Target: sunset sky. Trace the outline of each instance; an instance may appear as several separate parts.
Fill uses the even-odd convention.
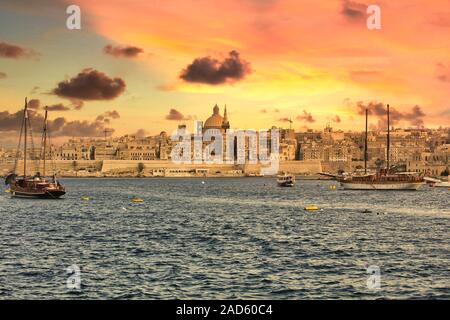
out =
[[[180,122],[192,126],[192,119],[206,120],[216,102],[222,109],[226,103],[232,128],[269,128],[273,126],[290,127],[286,119],[292,118],[295,130],[321,129],[329,122],[335,129],[362,130],[364,126],[361,110],[366,106],[371,107],[371,127],[377,126],[385,103],[393,107],[395,125],[399,127],[437,127],[450,125],[450,2],[446,0],[425,1],[421,0],[378,1],[310,0],[116,0],[102,1],[0,0],[0,132],[13,132],[17,122],[16,112],[22,107],[26,95],[37,114],[41,114],[43,105],[51,106],[57,136],[99,136],[104,127],[115,129],[114,136],[138,132],[155,135],[164,130],[171,132]],[[374,3],[381,7],[381,30],[369,30],[366,26],[366,7]],[[81,30],[66,29],[66,7],[76,3],[81,9]],[[13,137],[3,134],[3,140]]]

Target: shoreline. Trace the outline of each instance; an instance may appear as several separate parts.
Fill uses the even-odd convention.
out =
[[[60,178],[63,179],[125,179],[186,179],[217,179],[242,178],[265,179],[275,179],[276,175],[257,177],[259,176],[222,176],[218,175],[204,176],[131,176],[124,176],[120,175],[116,176],[71,176],[61,175]],[[296,175],[296,180],[309,180],[322,181],[335,180],[328,177],[323,177],[318,175],[310,176]]]

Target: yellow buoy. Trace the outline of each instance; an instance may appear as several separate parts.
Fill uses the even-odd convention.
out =
[[[144,200],[139,198],[135,198],[131,200],[131,202],[136,203],[140,203],[144,202]]]
[[[7,193],[11,193],[11,190],[9,189],[5,189],[6,194]]]
[[[310,205],[305,207],[304,206],[304,210],[309,211],[316,211],[320,209],[316,206],[314,205]]]
[[[89,197],[85,197],[87,196],[80,198],[84,201],[88,201],[92,199]]]
[[[330,189],[332,190],[336,190],[337,186],[336,188],[336,185],[330,185]]]

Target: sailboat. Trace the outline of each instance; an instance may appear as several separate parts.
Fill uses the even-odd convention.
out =
[[[44,122],[41,147],[41,159],[43,159],[43,170],[42,175],[37,171],[34,176],[27,175],[27,163],[29,160],[27,157],[27,152],[28,136],[31,131],[31,126],[28,111],[27,99],[25,99],[25,104],[19,141],[19,150],[20,148],[22,136],[24,137],[23,156],[23,176],[18,176],[16,172],[19,157],[17,155],[14,172],[8,175],[5,180],[5,184],[9,186],[10,192],[12,197],[21,198],[33,198],[54,199],[58,199],[66,193],[65,188],[56,178],[55,173],[51,179],[51,180],[46,179],[46,153],[48,133],[48,111],[46,107]]]
[[[365,138],[364,163],[364,175],[359,175],[341,176],[337,179],[341,184],[344,189],[353,190],[417,190],[426,183],[422,175],[414,172],[408,172],[392,173],[390,165],[390,124],[389,103],[387,106],[387,168],[379,169],[376,173],[368,174],[367,171],[368,147],[368,110],[366,109],[365,115],[366,115]]]

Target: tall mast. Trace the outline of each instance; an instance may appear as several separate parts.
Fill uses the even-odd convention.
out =
[[[27,127],[28,119],[27,102],[27,98],[25,98],[24,118],[24,136],[25,134],[24,141],[24,178],[26,178],[26,171],[27,153]]]
[[[46,149],[47,131],[47,121],[48,113],[48,109],[46,106],[45,110],[45,114],[43,132],[43,177],[45,177],[46,171]]]
[[[387,135],[387,170],[389,173],[390,165],[390,115],[389,104],[387,104],[387,128],[388,126]]]
[[[367,169],[368,151],[368,110],[366,107],[365,114],[366,119],[365,124],[365,140],[364,157],[364,169],[366,175],[367,173]]]

